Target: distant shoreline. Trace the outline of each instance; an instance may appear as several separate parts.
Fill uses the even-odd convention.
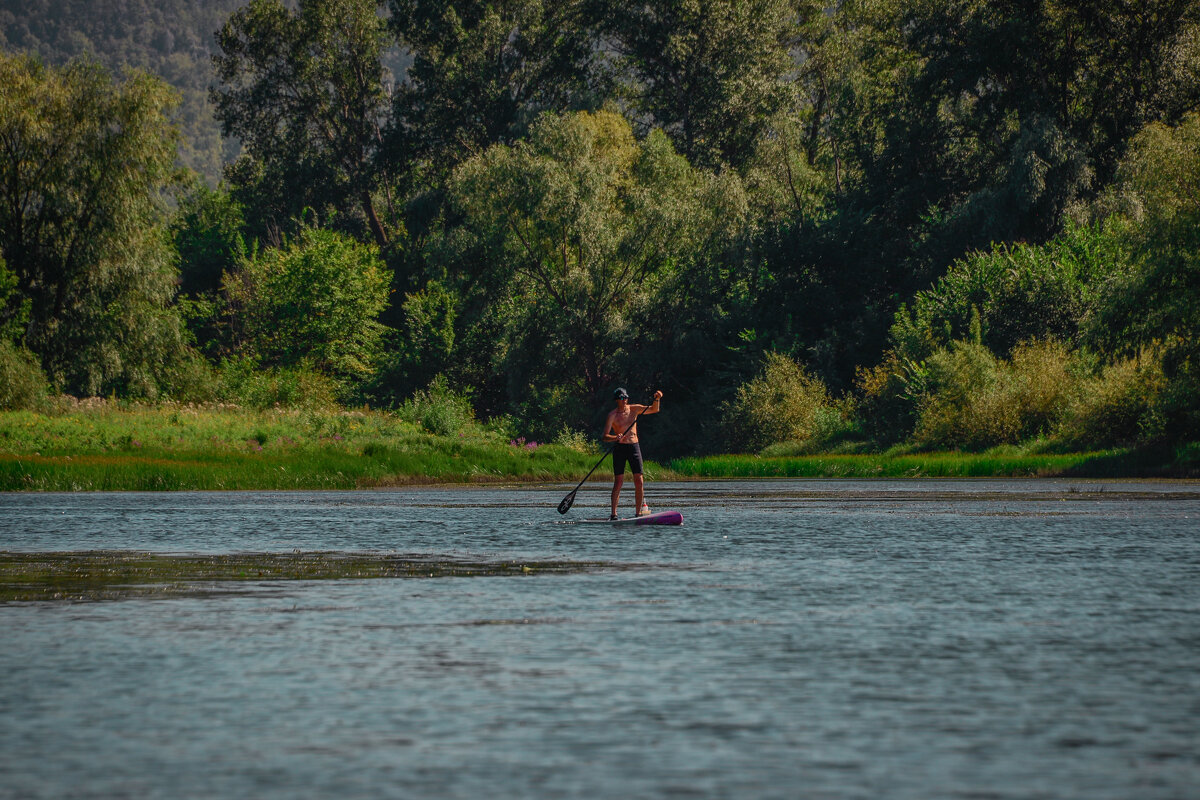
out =
[[[0,491],[91,491],[342,490],[411,486],[480,485],[578,482],[595,465],[602,450],[582,437],[549,444],[528,441],[472,420],[457,429],[435,433],[394,413],[338,409],[242,409],[226,407],[131,406],[103,403],[50,414],[25,411],[0,412]],[[646,473],[650,481],[731,478],[1062,478],[1179,479],[1200,478],[1200,447],[1193,445],[1152,450],[1122,449],[1088,453],[1039,452],[1034,446],[994,448],[984,453],[891,451],[872,453],[763,456],[729,455],[678,458],[660,463],[647,462]],[[593,482],[608,481],[612,472],[603,464],[592,477]]]
[[[258,454],[226,455],[182,452],[176,453],[41,456],[32,454],[0,453],[0,492],[175,491],[306,491],[409,488],[460,486],[464,488],[574,482],[589,468],[558,458],[541,466],[531,463],[516,465],[498,444],[495,452],[454,465],[437,453],[360,454],[343,449],[264,456]],[[1140,461],[1127,453],[997,457],[985,454],[933,453],[886,457],[873,455],[792,457],[768,459],[751,456],[723,456],[677,459],[665,467],[647,463],[649,481],[757,480],[864,480],[1057,479],[1198,481],[1196,471]],[[397,470],[396,461],[404,461],[409,468],[425,463],[430,473]],[[598,471],[588,483],[608,483],[611,473]]]

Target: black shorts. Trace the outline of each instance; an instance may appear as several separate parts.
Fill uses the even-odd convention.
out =
[[[615,475],[623,475],[628,461],[632,473],[636,475],[643,473],[643,460],[640,448],[640,443],[619,443],[614,446],[613,453],[613,467]]]

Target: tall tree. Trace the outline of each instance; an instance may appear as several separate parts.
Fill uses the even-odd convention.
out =
[[[652,299],[654,289],[725,226],[736,225],[740,213],[735,188],[691,168],[659,131],[637,143],[628,122],[613,112],[544,115],[526,139],[512,146],[497,145],[461,166],[454,175],[453,195],[466,217],[466,223],[492,251],[491,263],[507,275],[506,293],[512,313],[509,331],[529,338],[512,346],[508,356],[538,363],[513,364],[522,372],[540,378],[553,377],[560,385],[568,375],[575,389],[595,397],[612,379],[613,356],[637,336],[629,327],[630,316]],[[524,352],[531,342],[536,352]]]
[[[344,213],[357,206],[377,244],[385,247],[389,237],[377,211],[373,193],[388,182],[377,156],[390,99],[381,58],[391,39],[376,0],[302,0],[293,12],[280,0],[254,0],[233,14],[216,36],[220,51],[213,58],[219,83],[210,93],[226,135],[240,137],[254,162],[233,170],[230,177],[243,185],[261,183],[266,195],[258,200],[277,203],[277,213],[292,217],[304,207],[324,208],[329,202]]]
[[[1084,0],[922,0],[911,4],[900,19],[907,43],[921,63],[889,117],[890,134],[879,158],[869,165],[873,201],[904,227],[928,228],[929,257],[940,266],[972,247],[1013,239],[1043,240],[1057,231],[1065,207],[1091,197],[1110,181],[1128,137],[1152,120],[1173,120],[1200,102],[1200,6],[1185,0],[1150,0],[1142,3]]]
[[[176,290],[173,257],[165,227],[164,191],[173,183],[176,133],[168,118],[175,98],[162,81],[134,71],[118,84],[104,69],[90,62],[74,62],[62,69],[50,69],[31,59],[0,54],[0,253],[18,280],[18,296],[28,303],[24,342],[40,357],[48,375],[60,388],[82,394],[115,393],[155,395],[171,362],[184,354],[180,320],[169,304]]]
[[[596,54],[588,0],[389,0],[392,28],[413,55],[413,62],[396,96],[392,148],[399,156],[423,163],[433,181],[447,177],[454,166],[499,142],[510,143],[525,133],[541,112],[596,108],[604,89],[595,70]]]
[[[651,4],[637,0],[608,0],[603,25],[607,45],[618,57],[620,67],[626,77],[625,94],[632,109],[646,127],[660,127],[670,134],[679,150],[695,164],[712,167],[722,164],[739,165],[753,151],[753,143],[768,119],[788,104],[794,63],[790,54],[798,13],[796,0],[665,0]]]
[[[1200,434],[1200,113],[1187,115],[1176,127],[1153,122],[1135,137],[1118,170],[1114,193],[1123,200],[1134,223],[1131,239],[1135,255],[1131,269],[1108,284],[1103,306],[1090,322],[1091,336],[1104,352],[1134,352],[1143,347],[1161,348],[1170,385],[1165,409],[1168,434],[1192,440]]]

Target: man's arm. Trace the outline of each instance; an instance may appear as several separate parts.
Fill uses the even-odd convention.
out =
[[[644,407],[644,411],[640,412],[644,415],[658,413],[660,409],[660,401],[663,395],[661,391],[656,391],[654,394],[654,398],[652,403],[650,406]]]
[[[619,437],[618,433],[615,431],[614,416],[615,416],[614,412],[610,412],[606,418],[606,420],[602,435],[602,441],[609,442],[616,441]]]

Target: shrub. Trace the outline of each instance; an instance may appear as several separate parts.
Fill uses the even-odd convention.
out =
[[[1156,438],[1160,428],[1157,418],[1158,402],[1166,385],[1161,360],[1155,352],[1143,352],[1134,357],[1120,360],[1104,367],[1098,374],[1080,381],[1072,395],[1056,434],[1066,444],[1078,447],[1102,447],[1133,444],[1139,441]]]
[[[734,398],[722,405],[721,431],[727,447],[736,451],[757,451],[771,444],[787,441],[802,441],[812,438],[816,430],[817,410],[829,404],[828,393],[823,383],[790,358],[774,352],[769,352],[765,354],[763,368],[756,377],[739,387]]]
[[[0,410],[34,409],[44,402],[48,393],[48,382],[34,355],[26,349],[17,347],[7,340],[0,339]]]
[[[929,448],[978,448],[1013,439],[1018,426],[1015,418],[997,396],[998,364],[991,352],[981,345],[957,341],[948,348],[936,351],[924,365],[924,394],[919,403],[919,417],[913,437],[918,445]]]
[[[855,384],[861,395],[856,409],[863,432],[879,445],[890,445],[903,440],[912,433],[918,416],[918,404],[924,389],[924,365],[903,358],[891,350],[877,366],[869,368],[857,367]]]
[[[222,387],[221,376],[206,359],[192,351],[165,371],[162,388],[167,396],[172,400],[180,402],[201,404],[214,402],[220,398]]]
[[[428,431],[441,436],[453,436],[477,428],[474,410],[468,396],[452,390],[443,374],[435,377],[427,389],[415,393],[398,411],[398,415],[404,420],[420,425]]]
[[[799,441],[795,440],[771,444],[761,450],[760,455],[769,457],[776,456],[797,456],[818,454],[862,452],[869,448],[862,426],[855,413],[854,404],[846,398],[829,405],[818,407],[815,411],[811,438]]]
[[[1054,340],[1020,343],[1013,351],[1010,361],[1004,365],[1004,385],[1006,398],[1017,410],[1020,421],[1019,437],[1023,439],[1048,434],[1062,417],[1078,379],[1073,373],[1075,369],[1071,354],[1063,344]]]
[[[240,358],[223,361],[219,371],[220,380],[219,391],[226,401],[259,409],[277,406],[287,407],[328,408],[336,405],[338,387],[334,380],[304,364],[294,367],[262,368],[252,359]]]
[[[223,287],[235,336],[241,343],[241,353],[271,366],[319,371],[346,385],[367,380],[377,369],[386,328],[377,319],[388,302],[389,278],[376,249],[332,231],[306,227],[294,242],[244,258],[238,271],[226,275]]]
[[[581,402],[578,395],[572,391],[574,384],[553,384],[544,386],[530,385],[520,390],[521,398],[512,403],[513,413],[512,425],[518,433],[524,433],[540,440],[548,440],[564,429],[579,427],[582,420],[588,420],[592,410]],[[514,387],[510,385],[510,393],[514,392]]]
[[[926,395],[921,404],[920,418],[914,438],[922,447],[983,449],[1001,444],[1010,444],[1049,433],[1064,413],[1075,381],[1071,373],[1071,355],[1061,343],[1051,340],[1017,344],[1009,361],[998,360],[982,345],[958,342],[930,357],[926,367]]]
[[[920,359],[958,339],[973,338],[996,353],[1007,357],[1020,342],[1049,337],[1077,343],[1081,324],[1096,305],[1099,292],[1116,265],[1127,263],[1129,256],[1119,225],[1086,226],[1071,225],[1057,238],[1040,245],[997,245],[990,251],[973,253],[953,264],[949,270],[930,290],[918,292],[910,306],[901,306],[890,332],[891,344],[902,357]],[[970,329],[977,323],[978,334]]]
[[[572,429],[564,425],[553,440],[553,444],[558,445],[574,452],[589,455],[597,454],[598,450],[594,440],[583,432]]]

